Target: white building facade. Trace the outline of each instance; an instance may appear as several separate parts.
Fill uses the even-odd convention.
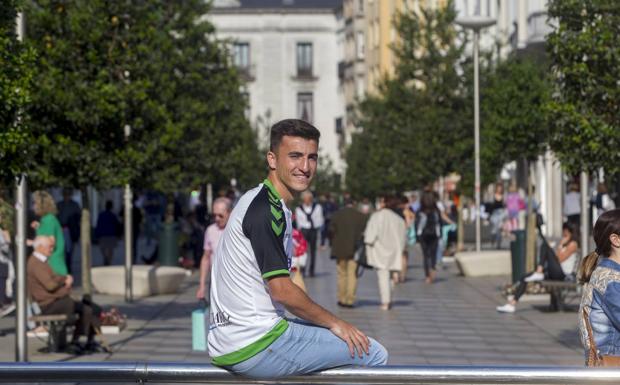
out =
[[[248,118],[257,131],[260,146],[267,147],[269,128],[273,123],[286,118],[300,118],[312,123],[321,131],[320,156],[330,158],[335,171],[342,172],[344,165],[339,145],[343,131],[345,110],[343,90],[339,83],[338,64],[343,55],[338,39],[342,34],[341,1],[333,0],[223,0],[214,2],[214,7],[208,17],[215,27],[218,38],[230,40],[234,64],[242,71],[246,81],[243,91],[249,102]]]

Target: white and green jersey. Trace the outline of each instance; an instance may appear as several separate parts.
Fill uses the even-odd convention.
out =
[[[215,252],[211,274],[210,309],[210,323],[208,339],[209,353],[216,365],[232,365],[248,359],[266,348],[278,338],[287,328],[288,324],[284,317],[284,307],[271,298],[267,282],[268,278],[279,275],[288,275],[291,266],[292,238],[291,213],[269,180],[265,180],[262,184],[244,194],[234,208]]]

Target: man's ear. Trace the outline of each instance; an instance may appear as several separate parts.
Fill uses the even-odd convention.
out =
[[[266,154],[268,165],[270,170],[275,170],[276,168],[276,155],[274,152],[270,151]]]

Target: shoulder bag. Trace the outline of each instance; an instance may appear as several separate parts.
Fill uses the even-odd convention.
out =
[[[584,308],[582,314],[585,323],[589,345],[589,350],[586,363],[586,367],[620,367],[620,356],[601,355],[598,350],[595,343],[591,326],[585,308]]]

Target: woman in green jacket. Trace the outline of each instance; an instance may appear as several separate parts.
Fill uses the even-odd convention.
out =
[[[65,260],[65,242],[62,228],[56,216],[57,212],[56,204],[52,197],[48,192],[39,190],[33,193],[34,203],[34,213],[41,218],[38,222],[34,221],[32,225],[36,230],[36,235],[51,236],[55,242],[54,250],[51,256],[47,261],[55,274],[64,276],[68,275],[68,271]]]

